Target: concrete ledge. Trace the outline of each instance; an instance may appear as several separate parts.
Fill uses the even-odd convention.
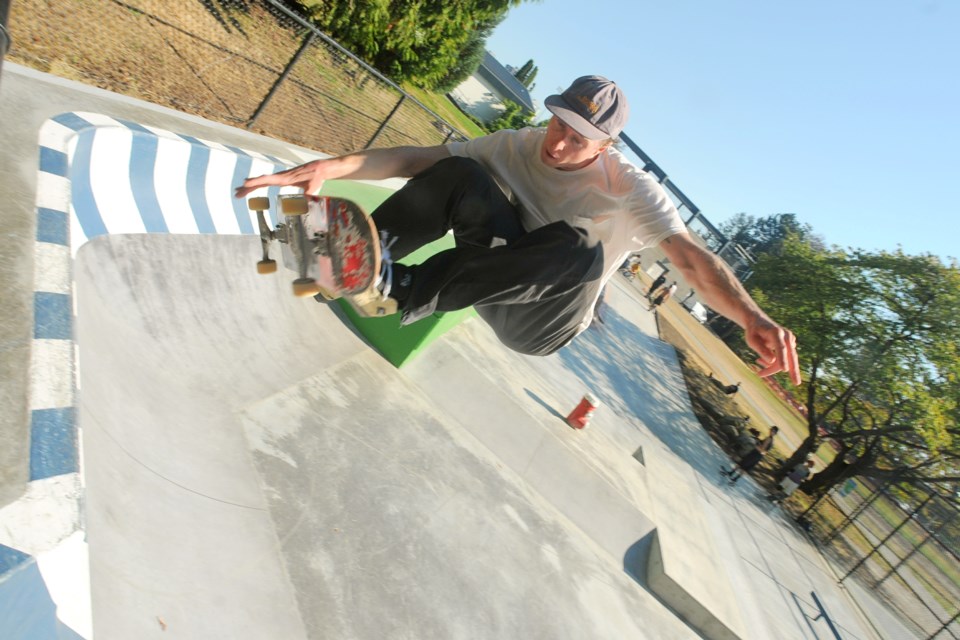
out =
[[[731,584],[719,561],[703,512],[704,504],[692,470],[683,460],[666,458],[673,454],[647,447],[644,452],[649,489],[654,512],[652,517],[656,525],[648,556],[646,576],[649,589],[676,613],[706,638],[713,640],[731,640],[745,637],[744,626]]]

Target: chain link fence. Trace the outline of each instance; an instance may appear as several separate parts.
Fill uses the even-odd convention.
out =
[[[20,0],[13,3],[10,21],[13,43],[8,59],[45,71],[213,120],[337,155],[371,146],[432,145],[467,139],[463,133],[276,0]]]
[[[848,480],[843,486],[817,501],[803,516],[812,535],[843,573],[841,581],[855,580],[899,614],[899,618],[911,625],[918,638],[960,639],[960,514],[957,505],[932,491],[924,496],[912,496],[905,490],[892,485],[869,487],[858,481]]]

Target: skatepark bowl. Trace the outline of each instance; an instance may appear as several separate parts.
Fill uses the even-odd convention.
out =
[[[612,287],[606,324],[550,358],[528,358],[506,351],[476,319],[459,325],[400,370],[372,350],[334,307],[292,297],[285,274],[257,275],[260,248],[254,215],[231,192],[245,178],[304,161],[299,152],[280,158],[91,113],[64,113],[42,127],[38,185],[34,340],[31,368],[31,480],[26,497],[0,511],[6,526],[0,556],[0,637],[79,638],[824,638],[833,624],[844,638],[873,638],[810,544],[766,507],[750,507],[746,488],[726,489],[704,475],[724,460],[692,415],[673,349],[656,339],[656,328],[627,283]],[[570,429],[562,419],[589,389],[602,403],[586,431]]]

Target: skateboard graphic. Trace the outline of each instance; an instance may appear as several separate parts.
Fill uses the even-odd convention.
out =
[[[397,312],[396,301],[382,296],[376,288],[381,266],[380,242],[374,222],[356,203],[344,198],[298,194],[284,194],[278,198],[279,222],[271,230],[264,213],[270,209],[269,197],[253,197],[248,200],[248,207],[257,214],[263,258],[257,264],[258,274],[276,273],[278,263],[269,256],[270,245],[275,240],[279,242],[284,266],[299,275],[293,282],[293,294],[299,297],[320,295],[329,300],[344,297],[359,314],[367,317],[388,315]]]

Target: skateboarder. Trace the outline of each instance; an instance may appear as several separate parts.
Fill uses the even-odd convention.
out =
[[[315,161],[276,174],[247,179],[237,190],[238,198],[267,185],[295,186],[315,194],[327,179],[379,179],[410,176],[409,182],[384,202],[372,215],[394,261],[453,230],[457,247],[438,253],[418,265],[408,266],[387,260],[381,286],[397,303],[405,325],[434,313],[473,306],[506,346],[529,355],[549,355],[567,344],[590,324],[595,303],[602,286],[630,254],[656,244],[709,305],[744,328],[747,343],[760,354],[761,376],[787,370],[796,384],[800,381],[793,334],[770,319],[753,301],[725,264],[691,239],[673,203],[656,181],[631,163],[611,145],[628,120],[627,100],[616,84],[600,76],[582,76],[562,93],[548,97],[544,105],[554,114],[545,128],[500,131],[477,139],[442,146],[372,149]]]

